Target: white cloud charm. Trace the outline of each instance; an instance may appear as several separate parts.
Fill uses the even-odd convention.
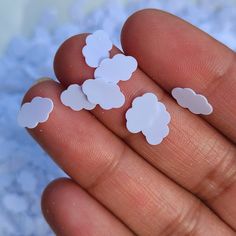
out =
[[[127,111],[126,116],[127,124],[127,129],[132,133],[137,133],[141,132],[145,135],[147,140],[149,144],[153,145],[157,145],[161,143],[164,138],[168,135],[169,131],[168,125],[171,119],[169,114],[166,110],[166,108],[164,104],[158,101],[158,99],[153,93],[147,93],[142,96],[135,98],[132,104],[132,107]]]
[[[96,79],[101,79],[107,82],[117,83],[120,81],[126,81],[130,79],[133,73],[137,68],[138,64],[136,60],[136,59],[131,56],[126,56],[122,54],[117,54],[113,58],[109,59],[111,58],[104,59],[96,70],[94,75]]]
[[[167,137],[169,133],[169,128],[167,124],[169,123],[169,117],[167,114],[168,118],[166,116],[166,120],[164,119],[159,120],[159,118],[156,118],[150,126],[142,131],[146,138],[148,143],[152,145],[157,145],[161,143],[165,137]]]
[[[102,30],[99,30],[89,35],[86,39],[86,44],[82,50],[82,53],[88,66],[95,68],[99,66],[100,62],[104,59],[109,57],[110,55],[109,51],[111,50],[113,45],[109,37],[106,32]]]
[[[69,107],[73,110],[75,111],[79,111],[83,109],[90,110],[94,109],[96,105],[89,102],[86,96],[83,92],[81,86],[80,86],[76,84],[72,84],[66,89],[68,90],[63,91],[60,97],[61,99],[62,104]]]
[[[156,115],[155,115],[158,111],[158,106],[156,106],[157,100],[157,99],[155,95],[150,93],[147,93],[140,97],[135,98],[132,103],[132,108],[128,110],[126,114],[127,126],[128,130],[132,133],[138,133],[147,128],[152,124]]]
[[[172,95],[176,100],[177,102],[181,107],[189,109],[192,113],[196,114],[209,115],[213,112],[213,108],[209,102],[208,102],[207,98],[202,95],[198,94],[195,93],[192,89],[188,88],[176,88],[172,90]]]
[[[17,119],[18,123],[21,127],[25,127],[31,129],[35,128],[39,123],[42,123],[47,121],[51,112],[52,112],[53,108],[53,102],[50,98],[34,97],[32,101],[27,103],[23,104],[18,114],[18,118]]]
[[[82,86],[83,91],[86,95],[88,99],[91,103],[100,105],[102,109],[108,110],[114,108],[118,108],[122,107],[125,101],[125,98],[120,89],[118,85],[110,83],[107,83],[101,80],[91,79],[87,80],[86,80]]]

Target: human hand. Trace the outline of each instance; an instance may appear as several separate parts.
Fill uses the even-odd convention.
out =
[[[51,81],[45,81],[32,87],[25,96],[24,103],[36,96],[52,98],[55,107],[48,121],[29,131],[36,140],[72,179],[58,179],[47,187],[42,198],[42,209],[46,219],[57,235],[67,236],[90,235],[112,236],[139,235],[221,235],[235,235],[236,225],[236,144],[236,66],[235,53],[196,28],[172,15],[155,10],[143,10],[130,17],[123,28],[122,41],[124,52],[135,57],[138,61],[140,69],[134,73],[131,80],[119,84],[126,97],[126,103],[122,108],[105,111],[98,107],[91,112],[85,111],[75,112],[63,105],[60,100],[60,93],[69,85],[75,83],[82,84],[85,79],[93,78],[94,70],[85,64],[82,52],[86,35],[75,36],[64,43],[55,57],[55,72],[61,84]],[[135,97],[140,96],[146,92],[153,92],[166,106],[171,115],[170,134],[159,146],[150,146],[141,134],[130,134],[125,125],[125,113]],[[203,117],[195,115],[177,105],[169,94],[173,87],[189,87],[206,96],[215,109],[212,115]],[[113,48],[112,55],[119,53],[118,49]]]

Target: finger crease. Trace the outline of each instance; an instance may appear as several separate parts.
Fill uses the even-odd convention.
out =
[[[217,198],[218,198],[234,185],[236,181],[236,150],[233,148],[229,148],[222,157],[221,160],[218,165],[203,178],[198,186],[194,188],[194,192],[203,200],[207,202],[212,201],[213,201]]]
[[[125,155],[125,154],[127,151],[127,147],[124,143],[123,146],[119,155],[114,155],[109,164],[107,164],[103,171],[97,177],[87,188],[86,186],[87,191],[92,192],[100,185],[107,180],[107,178],[111,177],[112,175],[119,166],[121,160]]]
[[[180,214],[178,214],[176,218],[169,223],[165,228],[160,235],[194,235],[196,231],[199,224],[200,219],[202,211],[202,205],[201,201],[197,200],[195,200],[193,206],[189,206],[187,211],[183,210]]]

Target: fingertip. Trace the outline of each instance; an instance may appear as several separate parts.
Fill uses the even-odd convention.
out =
[[[74,225],[75,216],[71,210],[72,216],[70,216],[70,206],[67,210],[67,204],[69,201],[70,196],[72,196],[71,202],[73,199],[73,192],[76,185],[69,179],[65,178],[61,178],[53,181],[46,187],[42,195],[41,200],[41,207],[43,215],[45,219],[55,233],[61,235],[71,235],[73,227],[68,227],[68,222],[71,218],[71,225]]]
[[[205,83],[199,83],[199,79],[211,80],[214,77],[220,77],[225,71],[224,64],[228,65],[232,60],[232,51],[218,42],[210,36],[194,26],[178,17],[159,10],[150,9],[146,9],[133,14],[126,22],[122,30],[122,34],[121,41],[124,52],[135,57],[139,63],[139,67],[148,75],[169,91],[173,88],[173,81],[176,86],[182,87],[180,81],[184,80],[189,82],[184,86],[190,87],[194,81],[198,86]]]
[[[132,33],[135,32],[136,32],[137,35],[139,35],[139,30],[141,34],[140,23],[142,27],[143,26],[147,23],[149,24],[145,26],[147,26],[151,23],[146,21],[152,21],[153,16],[158,17],[159,17],[159,22],[162,23],[162,21],[163,17],[170,16],[172,15],[168,13],[161,10],[148,8],[149,9],[143,9],[136,12],[129,16],[123,26],[121,32],[121,40],[122,46],[125,52],[126,46],[126,42],[129,38],[129,35],[134,35],[133,40],[139,40],[139,37],[134,37],[136,36]]]
[[[45,218],[48,223],[53,230],[57,235],[70,236],[77,235],[111,235],[111,231],[113,235],[132,235],[129,230],[95,200],[82,189],[81,187],[71,180],[66,178],[60,178],[50,183],[46,188],[43,193],[41,203],[42,211]]]
[[[25,94],[22,100],[22,104],[27,103],[25,102],[30,102],[34,97],[39,96],[43,96],[43,94],[46,94],[48,90],[49,90],[56,85],[60,85],[58,83],[50,78],[46,77],[44,77],[39,79],[38,79],[28,90]]]
[[[50,217],[53,211],[51,211],[51,209],[56,203],[58,200],[60,203],[60,198],[62,197],[62,193],[66,190],[69,190],[70,185],[73,185],[73,183],[70,179],[66,178],[60,178],[53,181],[47,185],[42,194],[41,201],[41,206],[42,212],[46,220]],[[68,185],[68,189],[66,189],[67,187]]]
[[[86,63],[82,54],[82,50],[86,43],[86,38],[88,34],[81,34],[72,37],[66,40],[59,48],[55,56],[54,61],[54,70],[57,78],[62,84],[67,86],[71,84],[81,84],[84,78],[92,78],[94,71],[94,69],[88,66]]]

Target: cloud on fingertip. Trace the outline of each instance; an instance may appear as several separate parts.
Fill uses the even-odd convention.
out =
[[[89,35],[86,39],[86,44],[82,50],[82,53],[88,66],[95,68],[99,66],[100,62],[104,59],[109,57],[110,55],[109,51],[111,50],[113,45],[109,37],[106,32],[102,30],[99,30]]]
[[[47,121],[51,112],[52,112],[53,108],[53,102],[50,98],[34,97],[32,101],[27,103],[23,104],[18,114],[17,120],[19,125],[26,128],[32,129],[36,127],[39,123],[43,123]]]

